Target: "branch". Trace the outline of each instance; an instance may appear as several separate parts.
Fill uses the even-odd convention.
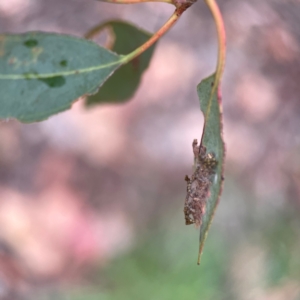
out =
[[[100,0],[98,1],[104,2],[120,4],[132,4],[148,2],[159,2],[173,4],[173,1],[171,0]]]
[[[167,22],[155,33],[153,35],[149,40],[129,54],[124,56],[123,58],[123,62],[126,63],[138,56],[145,51],[150,47],[162,36],[169,30],[170,30],[180,17],[185,10],[195,2],[187,2],[185,3],[177,6],[176,10],[174,12]]]

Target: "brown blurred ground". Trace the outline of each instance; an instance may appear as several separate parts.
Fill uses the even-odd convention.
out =
[[[141,86],[131,101],[123,105],[103,105],[86,111],[82,101],[77,102],[70,111],[57,115],[42,123],[24,125],[14,121],[0,123],[0,212],[1,240],[0,253],[0,299],[12,299],[40,286],[61,282],[79,282],[85,271],[96,262],[104,266],[113,258],[130,249],[137,241],[140,234],[151,230],[156,221],[181,209],[185,191],[184,175],[190,173],[192,164],[191,141],[201,136],[203,122],[196,93],[196,85],[214,70],[216,55],[215,27],[206,6],[200,1],[184,14],[179,23],[159,42],[149,69],[144,75]],[[228,38],[228,54],[223,89],[225,142],[227,146],[226,176],[247,194],[240,199],[225,185],[225,191],[215,222],[224,235],[237,233],[250,205],[253,213],[267,216],[284,207],[294,211],[299,217],[300,203],[300,100],[300,59],[300,1],[255,1],[225,0],[219,1],[225,20]],[[133,22],[152,32],[158,29],[172,12],[173,8],[163,4],[116,5],[92,1],[74,0],[10,0],[0,0],[0,32],[23,32],[31,30],[51,31],[81,36],[91,27],[102,21],[119,18]],[[274,295],[255,295],[252,299],[293,299],[292,292],[288,298],[281,288]],[[254,255],[258,260],[261,254],[255,255],[256,248],[247,247],[247,251],[240,252],[250,258]],[[234,269],[240,258],[238,254],[232,268],[233,278],[243,278]],[[297,284],[290,282],[283,289],[297,290]]]

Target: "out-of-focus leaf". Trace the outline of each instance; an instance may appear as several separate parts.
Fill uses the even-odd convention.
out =
[[[37,32],[18,35],[0,35],[0,118],[16,118],[23,122],[31,122],[43,120],[54,114],[69,108],[74,100],[83,95],[95,93],[100,85],[108,78],[110,74],[120,66],[120,56],[89,41],[69,36]]]
[[[143,73],[149,65],[154,50],[155,44],[139,56],[120,68],[110,77],[96,94],[88,97],[86,103],[88,106],[98,104],[104,102],[123,102],[131,98],[134,94],[139,85]],[[128,54],[147,41],[151,36],[151,34],[143,30],[137,28],[131,24],[119,21],[112,21],[96,27],[90,31],[94,36],[97,28],[102,29],[108,27],[114,35],[114,43],[111,50],[119,54]],[[86,34],[87,38],[90,34]]]
[[[197,86],[197,90],[200,102],[200,108],[204,115],[204,128],[202,136],[201,145],[206,148],[207,153],[214,153],[217,163],[217,164],[213,180],[210,189],[209,197],[206,204],[206,210],[203,216],[202,223],[200,227],[200,239],[198,263],[200,263],[200,259],[206,236],[213,218],[222,189],[223,177],[223,169],[225,152],[225,148],[222,136],[222,113],[221,98],[218,94],[217,89],[212,95],[213,83],[214,85],[215,73],[213,75],[205,79]]]

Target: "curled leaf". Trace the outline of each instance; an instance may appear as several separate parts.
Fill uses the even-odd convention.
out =
[[[217,91],[214,91],[214,87],[215,73],[213,75],[205,79],[198,85],[197,89],[200,102],[200,108],[204,115],[204,127],[200,147],[195,139],[193,143],[193,149],[195,160],[195,165],[194,172],[191,178],[186,177],[187,185],[187,195],[184,208],[185,220],[187,225],[194,223],[200,229],[198,264],[200,264],[201,255],[206,237],[216,209],[222,189],[223,177],[223,169],[225,150],[222,134],[222,112],[221,99]]]

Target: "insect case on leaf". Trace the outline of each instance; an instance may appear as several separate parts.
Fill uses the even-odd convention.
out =
[[[187,183],[187,194],[185,199],[184,210],[185,221],[186,225],[195,224],[196,227],[200,227],[202,222],[202,218],[205,213],[207,199],[209,198],[210,194],[210,187],[213,181],[213,178],[215,174],[216,167],[218,163],[213,153],[206,153],[206,149],[203,145],[198,146],[198,141],[195,139],[192,144],[194,156],[195,164],[195,168],[191,178],[186,175],[185,180]]]

